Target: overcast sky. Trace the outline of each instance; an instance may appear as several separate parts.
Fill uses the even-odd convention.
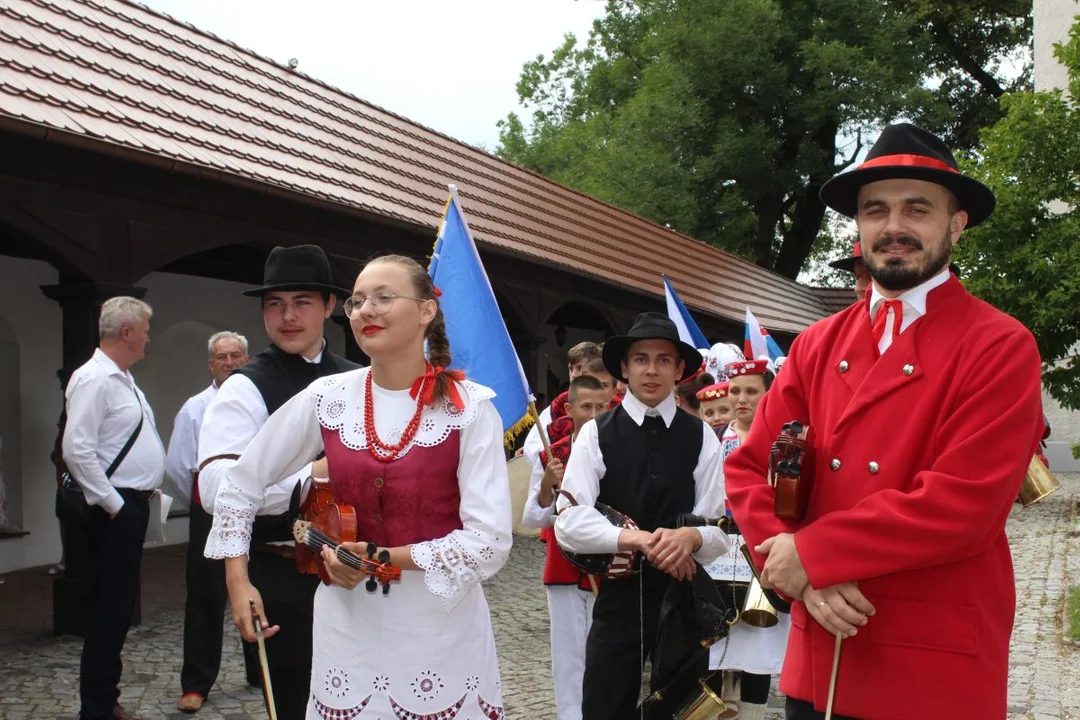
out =
[[[494,150],[498,137],[496,122],[519,107],[515,88],[523,63],[543,52],[547,57],[569,31],[584,42],[594,18],[603,14],[603,0],[401,0],[397,2],[357,0],[142,0],[145,4],[283,64],[296,57],[300,71],[379,106],[468,143]]]

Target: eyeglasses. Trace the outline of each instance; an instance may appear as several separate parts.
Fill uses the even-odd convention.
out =
[[[402,296],[387,292],[383,292],[370,296],[353,295],[344,301],[343,306],[344,314],[351,319],[358,319],[365,303],[370,301],[372,310],[377,315],[383,315],[391,310],[396,299],[400,298],[419,301],[423,302],[423,299],[407,296]]]

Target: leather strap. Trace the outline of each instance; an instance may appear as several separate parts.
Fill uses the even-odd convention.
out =
[[[229,459],[238,460],[241,456],[237,454],[220,454],[211,457],[202,462],[197,470],[200,472],[211,463],[218,460]]]

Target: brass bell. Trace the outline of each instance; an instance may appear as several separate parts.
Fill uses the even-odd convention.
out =
[[[700,692],[691,698],[679,708],[673,716],[673,720],[713,720],[727,709],[725,704],[718,694],[708,685],[705,678],[700,678],[698,682],[701,688]]]
[[[750,626],[761,628],[769,628],[777,625],[779,621],[777,611],[767,598],[756,576],[751,580],[742,612],[740,616],[741,621]]]
[[[1061,484],[1037,455],[1033,455],[1018,495],[1021,505],[1025,508],[1040,501],[1060,488]]]

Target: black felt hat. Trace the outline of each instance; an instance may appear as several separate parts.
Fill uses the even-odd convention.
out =
[[[243,295],[261,297],[267,293],[277,291],[315,291],[333,294],[342,300],[351,296],[351,290],[334,285],[327,256],[321,247],[314,245],[300,245],[292,247],[275,247],[269,254],[264,269],[263,286],[243,291]]]
[[[960,208],[968,213],[967,227],[973,227],[984,221],[992,212],[996,204],[996,199],[992,191],[979,181],[961,174],[953,153],[944,142],[929,132],[909,123],[887,125],[869,152],[866,160],[855,169],[834,176],[822,186],[819,196],[827,206],[848,217],[856,216],[858,192],[863,185],[887,179],[908,178],[932,182],[946,187],[957,197]]]
[[[603,345],[602,357],[605,367],[612,376],[624,382],[628,381],[622,374],[622,364],[626,359],[627,351],[633,343],[643,340],[658,339],[671,341],[676,347],[684,366],[683,374],[676,382],[681,382],[696,373],[701,367],[702,355],[697,349],[681,340],[675,324],[665,315],[653,312],[646,312],[638,315],[627,334],[610,338]]]

